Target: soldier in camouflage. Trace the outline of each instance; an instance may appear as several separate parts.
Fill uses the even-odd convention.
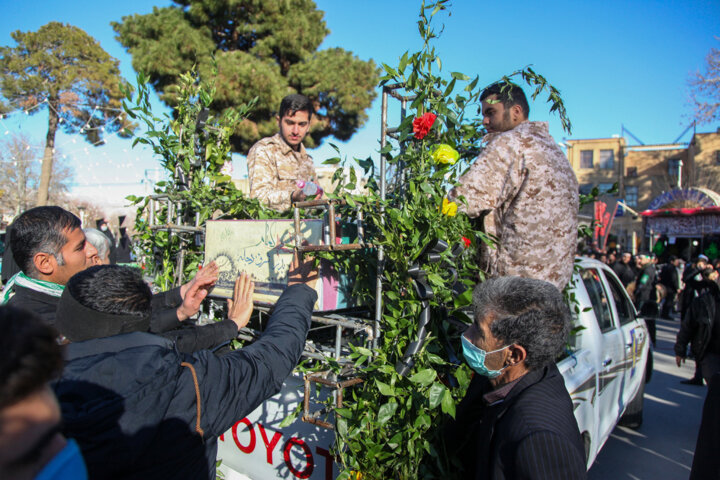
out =
[[[480,253],[481,267],[491,276],[519,276],[546,280],[562,290],[571,278],[577,242],[578,186],[577,179],[566,157],[549,133],[547,122],[528,122],[529,105],[521,88],[511,83],[498,82],[487,88],[481,96],[483,121],[488,133],[483,140],[486,145],[482,152],[459,181],[460,185],[453,189],[448,195],[451,200],[460,199],[460,208],[473,218],[479,218],[484,224],[484,231],[497,239],[497,248],[483,248]]]
[[[249,151],[247,159],[249,177],[250,197],[259,199],[262,203],[275,210],[281,211],[289,209],[292,202],[305,200],[305,196],[298,186],[298,182],[315,181],[316,174],[311,156],[307,154],[302,142],[308,132],[313,109],[311,101],[303,95],[293,94],[284,98],[281,103],[278,116],[279,133],[271,137],[267,137],[257,142]]]

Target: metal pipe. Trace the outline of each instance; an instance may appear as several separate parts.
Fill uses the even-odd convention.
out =
[[[336,242],[337,235],[336,234],[336,219],[334,207],[333,203],[328,204],[328,222],[329,228],[330,244],[334,246]]]
[[[339,324],[336,328],[335,350],[335,358],[336,360],[340,358],[341,350],[342,333],[343,329]]]
[[[299,209],[296,203],[294,210],[294,217],[295,239],[295,247],[299,249],[302,243],[302,239],[300,225],[300,218]]]
[[[382,317],[382,280],[384,261],[384,250],[381,245],[377,250],[377,265],[375,315],[373,330],[372,348],[376,349],[380,330],[380,324]],[[384,149],[387,143],[386,135],[387,123],[387,114],[388,92],[393,91],[387,87],[383,87],[382,99],[381,122],[381,151]],[[385,162],[385,155],[381,153],[380,158],[380,191],[381,203],[379,211],[380,217],[380,224],[384,226],[384,202],[386,197],[385,184],[386,167]]]

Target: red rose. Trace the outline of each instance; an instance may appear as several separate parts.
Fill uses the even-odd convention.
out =
[[[470,247],[471,243],[471,240],[463,236],[462,238],[463,244],[464,242],[465,248],[466,248]]]
[[[416,117],[413,121],[413,131],[415,138],[419,139],[423,139],[429,132],[437,116],[434,113],[428,112],[419,117]]]

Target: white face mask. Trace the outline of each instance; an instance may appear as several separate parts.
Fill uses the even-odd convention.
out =
[[[104,224],[105,225],[103,225],[99,228],[103,231],[107,231],[108,230],[108,226]]]

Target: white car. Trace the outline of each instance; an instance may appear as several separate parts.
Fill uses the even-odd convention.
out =
[[[579,270],[573,277],[574,284],[571,292],[575,295],[580,311],[575,319],[576,332],[571,341],[572,354],[557,363],[573,402],[575,416],[585,444],[588,469],[618,422],[637,429],[642,422],[644,387],[652,371],[652,352],[650,348],[650,337],[644,320],[638,317],[635,309],[625,289],[612,270],[607,265],[595,260],[582,258],[578,260]]]
[[[649,335],[644,320],[638,318],[634,307],[622,285],[609,267],[595,260],[582,258],[577,261],[579,269],[573,277],[574,284],[570,295],[577,299],[578,313],[574,319],[575,334],[571,339],[570,353],[557,363],[573,402],[575,415],[585,444],[588,469],[612,431],[621,420],[631,426],[639,426],[642,421],[644,386],[652,367]],[[270,399],[224,434],[219,441],[218,459],[223,461],[219,469],[228,480],[241,479],[293,478],[331,480],[337,476],[338,470],[329,452],[334,440],[334,431],[298,420],[281,429],[280,424],[304,398],[304,381],[302,375],[295,373],[285,383],[281,392]]]

